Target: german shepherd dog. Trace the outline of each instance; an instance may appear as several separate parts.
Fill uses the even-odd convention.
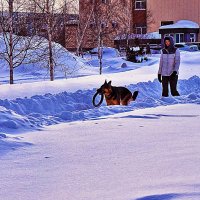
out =
[[[97,91],[97,93],[102,94],[105,96],[105,99],[108,106],[111,105],[125,105],[127,106],[130,102],[131,101],[135,101],[138,95],[138,91],[136,91],[132,94],[127,88],[123,87],[116,87],[111,85],[111,81],[108,82],[108,84],[106,80],[105,82]]]

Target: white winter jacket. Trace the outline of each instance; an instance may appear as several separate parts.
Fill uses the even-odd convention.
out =
[[[180,53],[179,49],[176,49],[175,53],[168,53],[165,51],[167,53],[163,53],[163,49],[161,52],[160,62],[159,67],[158,74],[161,74],[163,76],[169,76],[174,72],[172,71],[176,71],[178,75],[178,73],[180,64]]]

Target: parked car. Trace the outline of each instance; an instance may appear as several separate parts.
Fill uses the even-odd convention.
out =
[[[161,44],[150,44],[150,48],[151,54],[160,54],[161,50],[162,49]]]
[[[183,43],[176,43],[175,46],[176,47],[183,51],[191,51],[189,52],[199,51],[198,46],[196,45],[190,45]]]

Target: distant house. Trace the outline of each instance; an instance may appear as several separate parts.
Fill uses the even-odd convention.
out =
[[[160,0],[162,1],[156,0],[151,0],[147,1],[147,10],[150,11],[151,15],[152,21],[148,21],[147,26],[147,32],[151,32],[158,31],[162,34],[162,36],[165,34],[172,34],[174,37],[175,41],[179,43],[183,41],[196,41],[200,42],[200,34],[198,34],[198,30],[197,30],[200,24],[200,0],[166,0],[168,1]]]
[[[198,24],[194,22],[187,20],[180,20],[175,23],[172,22],[172,24],[164,25],[159,28],[159,33],[161,34],[162,38],[162,40],[165,36],[169,36],[169,35],[173,37],[175,42],[177,43],[190,42],[197,42],[198,40],[199,28],[200,28]]]

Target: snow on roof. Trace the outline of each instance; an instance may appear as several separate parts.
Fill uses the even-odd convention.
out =
[[[182,20],[178,21],[175,23],[174,24],[161,26],[159,29],[171,29],[184,28],[188,28],[188,29],[190,28],[199,29],[199,25],[196,23],[192,21],[186,20]]]
[[[133,33],[128,35],[128,39],[133,39],[137,38],[142,39],[161,39],[161,34],[158,33],[160,32],[150,32],[152,33],[140,34],[133,34]],[[122,40],[127,38],[127,35],[125,34],[121,35],[120,35],[115,38],[115,40]]]

